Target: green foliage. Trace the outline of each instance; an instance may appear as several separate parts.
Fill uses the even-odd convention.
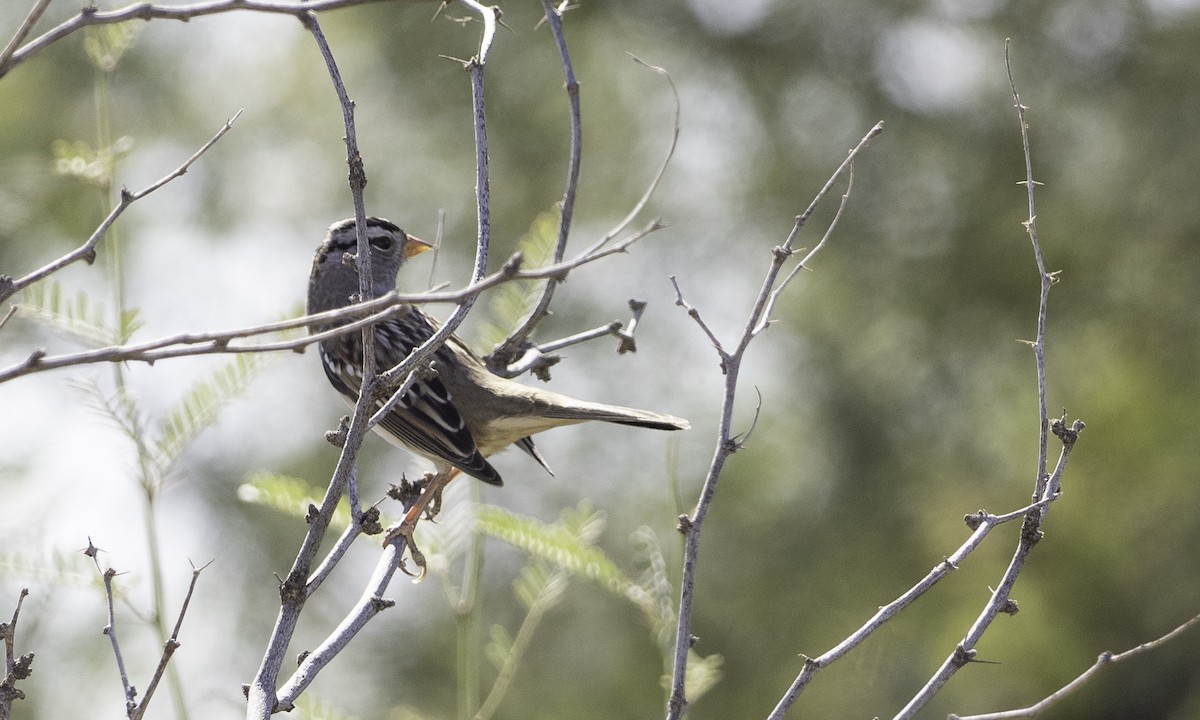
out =
[[[135,39],[144,23],[140,22],[127,22],[116,24],[108,24],[86,27],[83,43],[86,55],[92,65],[103,72],[112,72],[125,54],[132,46]]]
[[[142,325],[138,310],[126,309],[119,314],[118,322],[114,325],[109,321],[106,306],[83,291],[70,295],[58,280],[49,280],[28,286],[23,292],[21,306],[26,313],[77,340],[90,346],[118,345],[126,343]]]
[[[34,583],[57,587],[100,587],[102,583],[96,572],[87,570],[81,570],[82,553],[78,551],[13,549],[5,549],[0,555],[0,578],[10,578],[15,582],[27,585]],[[120,586],[114,588],[115,593],[120,593]]]
[[[164,465],[172,463],[196,437],[201,432],[215,422],[220,411],[232,400],[243,394],[254,376],[254,372],[266,362],[266,354],[234,354],[225,365],[194,385],[159,422],[154,446]]]
[[[489,295],[489,301],[486,307],[486,319],[479,331],[481,347],[490,348],[503,341],[511,331],[520,325],[533,309],[545,284],[543,280],[506,282]],[[527,232],[518,243],[517,250],[523,256],[523,269],[532,269],[546,266],[552,259],[557,237],[560,216],[558,212],[543,212],[536,217]]]
[[[573,574],[587,578],[616,593],[623,595],[632,582],[604,553],[591,542],[603,530],[604,512],[593,511],[582,503],[577,509],[567,509],[559,523],[547,524],[532,518],[521,516],[499,507],[485,505],[480,507],[478,513],[480,531],[517,547]]]
[[[130,152],[134,146],[134,140],[128,136],[122,136],[106,147],[94,149],[86,142],[78,140],[73,142],[60,139],[53,142],[51,148],[54,159],[54,169],[57,174],[78,179],[90,184],[103,188],[109,187],[112,182],[113,172],[118,161]]]
[[[267,507],[287,515],[302,519],[307,516],[310,506],[320,503],[320,496],[313,486],[303,479],[267,472],[257,472],[248,477],[238,490],[238,496],[242,501]],[[350,522],[349,504],[344,497],[340,502],[331,519],[331,528],[344,529]]]
[[[560,601],[569,576],[581,576],[596,582],[602,587],[630,601],[640,610],[660,652],[666,672],[663,676],[664,687],[669,687],[669,672],[673,658],[673,640],[677,617],[674,600],[677,593],[667,574],[665,560],[655,534],[648,528],[642,527],[633,535],[640,559],[647,567],[637,581],[631,580],[594,542],[603,530],[606,515],[583,502],[577,508],[564,511],[558,523],[548,524],[493,506],[481,505],[478,514],[480,531],[530,553],[531,559],[513,584],[515,597],[527,611],[526,623],[539,619],[542,614]],[[695,701],[720,681],[723,658],[716,654],[705,657],[692,651],[686,678],[689,699]],[[516,662],[528,641],[525,624],[514,640],[501,628],[493,627],[486,656],[504,672]]]

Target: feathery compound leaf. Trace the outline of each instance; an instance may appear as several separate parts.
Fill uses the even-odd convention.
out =
[[[611,591],[624,595],[632,582],[602,551],[568,527],[565,521],[549,525],[535,519],[519,515],[495,506],[481,505],[478,510],[480,531],[524,550],[572,573],[594,580]],[[588,526],[600,513],[592,513],[582,526]]]
[[[484,652],[486,657],[494,666],[498,670],[502,669],[511,656],[513,645],[513,639],[506,629],[499,625],[492,625],[489,629],[490,641],[486,644]]]
[[[248,477],[238,489],[238,498],[244,502],[261,505],[291,516],[303,519],[307,516],[310,507],[320,502],[319,492],[302,479],[268,472],[257,472]],[[340,530],[345,528],[350,522],[349,504],[343,496],[331,519],[331,527]]]
[[[0,553],[0,578],[11,577],[16,581],[27,584],[35,583],[48,585],[55,588],[70,587],[95,587],[100,584],[95,571],[91,568],[84,569],[81,563],[82,555],[77,552],[65,552],[57,550],[40,550],[35,553],[26,551],[8,552]]]
[[[142,421],[136,402],[129,391],[118,389],[110,394],[103,390],[95,380],[90,378],[70,379],[71,385],[82,394],[93,409],[111,421],[137,446],[142,442]]]
[[[224,366],[191,388],[188,392],[160,422],[155,445],[159,461],[163,468],[169,467],[200,432],[214,424],[220,411],[228,402],[244,393],[257,369],[265,363],[266,356],[262,354],[237,354]]]
[[[104,303],[92,301],[85,292],[80,291],[71,296],[65,294],[61,283],[54,280],[32,285],[23,291],[22,308],[53,328],[91,346],[102,346],[124,343],[141,325],[136,310],[130,310],[123,313],[118,327],[114,327],[107,321]]]
[[[490,348],[503,341],[533,310],[545,281],[517,281],[505,283],[492,292],[486,310],[486,319],[479,331],[480,347]],[[517,250],[522,254],[524,270],[546,266],[552,258],[557,238],[559,219],[559,212],[543,212],[535,219],[529,230],[518,243]]]
[[[325,701],[311,697],[311,693],[305,693],[298,698],[295,706],[296,720],[357,720],[357,716],[353,715],[342,709],[332,706]]]

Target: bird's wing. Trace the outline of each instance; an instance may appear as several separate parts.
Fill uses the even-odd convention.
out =
[[[492,484],[502,485],[501,476],[481,454],[469,429],[444,384],[436,375],[416,379],[381,422],[382,428],[397,438],[408,448],[435,461],[443,461],[467,474]],[[433,335],[435,329],[424,314],[415,310],[375,325],[375,351],[378,370],[383,371],[401,362],[419,345]],[[332,383],[345,395],[355,399],[361,386],[361,369],[358,361],[348,365],[344,362],[334,371],[327,355],[326,369]],[[434,354],[439,367],[445,368],[458,361],[452,352],[442,348]],[[351,333],[350,337],[361,358],[361,340]],[[381,408],[386,399],[378,403]]]

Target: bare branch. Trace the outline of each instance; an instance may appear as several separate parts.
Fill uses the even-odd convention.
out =
[[[85,27],[121,23],[136,20],[148,20],[162,19],[186,22],[197,17],[236,11],[250,11],[290,15],[300,17],[308,13],[380,2],[385,0],[313,0],[309,2],[280,2],[272,0],[211,0],[180,5],[163,5],[146,2],[138,2],[119,9],[103,11],[92,5],[87,6],[74,16],[12,52],[0,65],[0,78],[13,68],[59,40]]]
[[[10,622],[0,624],[0,637],[3,641],[5,658],[3,678],[0,682],[0,720],[10,720],[12,701],[25,698],[24,693],[16,687],[16,683],[29,677],[32,673],[33,654],[29,653],[18,657],[15,650],[15,643],[20,611],[24,600],[29,594],[28,588],[21,588]]]
[[[1159,638],[1142,644],[1121,653],[1114,653],[1107,651],[1101,654],[1093,665],[1069,683],[1037,703],[1025,708],[999,712],[965,716],[950,714],[948,720],[1009,720],[1034,717],[1066,697],[1091,679],[1106,667],[1157,648],[1179,636],[1200,621],[1200,614],[1193,617]]]
[[[115,570],[111,568],[101,570],[98,560],[99,549],[94,546],[89,537],[88,546],[84,552],[92,559],[97,571],[101,576],[105,589],[107,612],[107,623],[101,632],[109,638],[122,686],[125,699],[126,716],[132,717],[137,707],[136,697],[137,693],[136,689],[129,681],[117,635],[115,615],[115,605],[112,580],[117,574]]]
[[[860,644],[875,631],[952,572],[981,544],[983,540],[995,527],[1027,515],[1031,510],[1050,503],[1055,498],[1046,498],[1018,510],[1001,515],[993,515],[982,510],[963,519],[974,531],[958,549],[931,570],[924,578],[895,600],[884,606],[864,624],[833,648],[816,658],[805,658],[804,666],[792,684],[769,716],[767,720],[781,720],[818,671],[832,664]]]
[[[631,245],[660,227],[655,221],[642,230],[614,245],[591,253],[585,253],[562,263],[533,270],[519,270],[520,255],[512,256],[500,270],[460,290],[405,294],[393,292],[375,299],[339,309],[282,321],[225,331],[201,333],[183,333],[141,343],[113,346],[67,354],[51,355],[40,349],[32,351],[25,360],[0,370],[0,383],[29,374],[71,366],[108,362],[154,362],[170,358],[212,354],[299,351],[311,344],[352,331],[388,318],[403,311],[402,305],[412,303],[452,303],[462,306],[487,290],[512,280],[534,280],[567,273],[584,265],[627,250]],[[236,340],[284,331],[322,322],[346,320],[351,318],[360,319],[317,334],[281,341],[253,344],[235,344]],[[404,361],[397,373],[405,372],[427,355],[422,349],[419,354]]]
[[[691,514],[680,516],[679,530],[685,535],[683,565],[674,652],[673,672],[667,710],[667,720],[679,720],[687,710],[685,687],[688,656],[693,644],[691,628],[695,588],[695,577],[702,525],[713,500],[724,465],[729,456],[739,448],[732,431],[732,419],[742,358],[764,315],[783,264],[792,253],[793,244],[805,222],[841,175],[848,170],[854,159],[883,129],[883,123],[877,123],[862,139],[830,177],[804,212],[798,217],[784,245],[773,249],[771,262],[734,350],[730,353],[701,318],[699,312],[686,302],[675,278],[671,278],[677,293],[676,304],[684,308],[699,325],[719,354],[721,371],[726,377],[714,453],[695,507]]]
[[[563,67],[569,112],[570,130],[570,146],[566,187],[561,204],[559,228],[553,258],[554,263],[560,263],[564,257],[572,222],[580,170],[582,138],[579,85],[576,79],[563,32],[562,23],[563,7],[555,8],[549,0],[542,0],[545,16],[557,45]],[[496,346],[486,360],[491,369],[505,369],[504,376],[513,377],[507,374],[516,357],[528,347],[528,339],[536,327],[546,316],[556,288],[562,278],[552,277],[547,280],[535,306],[520,325],[503,342]]]
[[[247,691],[247,720],[267,720],[277,708],[277,679],[304,605],[311,592],[308,587],[309,574],[336,508],[353,474],[358,450],[366,433],[376,381],[374,358],[374,329],[367,324],[360,328],[363,346],[363,383],[345,436],[342,450],[318,510],[308,518],[309,527],[292,567],[282,585],[280,610],[261,663]],[[314,13],[307,12],[299,15],[300,20],[313,36],[324,60],[343,114],[349,173],[348,179],[356,220],[360,298],[369,303],[372,299],[370,251],[366,235],[366,214],[363,192],[367,179],[362,159],[357,146],[354,118],[354,105],[343,83],[339,69]]]
[[[0,53],[0,75],[2,75],[2,69],[7,66],[11,58],[50,4],[50,0],[36,0],[22,24],[14,35]]]
[[[191,156],[171,172],[140,191],[132,192],[122,189],[119,202],[85,243],[75,250],[19,279],[13,279],[0,274],[0,302],[5,301],[18,291],[79,260],[84,260],[90,264],[96,259],[96,246],[119,216],[134,202],[141,199],[175,179],[184,175],[193,163],[228,132],[241,113],[239,109],[216,134]]]
[[[1032,344],[1035,351],[1040,425],[1039,457],[1034,489],[1035,501],[1057,496],[1066,465],[1079,433],[1085,427],[1081,420],[1066,427],[1065,414],[1052,425],[1047,418],[1046,403],[1046,378],[1044,352],[1046,322],[1049,290],[1054,282],[1054,274],[1046,272],[1035,223],[1034,186],[1028,128],[1024,114],[1026,108],[1021,102],[1013,78],[1009,54],[1009,44],[1006,40],[1005,59],[1011,89],[1017,110],[1025,161],[1029,209],[1029,219],[1023,223],[1031,240],[1041,282],[1036,339]],[[1042,537],[1040,528],[1048,510],[1048,506],[1035,504],[1024,518],[1018,546],[997,587],[977,618],[960,642],[930,679],[895,717],[900,720],[913,717],[959,669],[975,658],[975,647],[996,617],[1011,605],[1011,591],[1033,547]],[[1062,442],[1062,450],[1055,468],[1048,476],[1046,472],[1047,436],[1052,427]]]
[[[164,646],[160,659],[142,700],[130,715],[131,720],[139,720],[144,717],[149,704],[168,666],[170,660],[174,652],[180,645],[178,638],[181,631],[183,622],[195,590],[200,574],[211,562],[199,567],[193,565],[192,576],[184,599],[171,634]]]
[[[853,165],[851,162],[847,171],[847,186],[834,217],[819,242],[789,273],[775,288],[771,293],[759,324],[752,332],[757,334],[769,327],[774,307],[779,297],[800,270],[808,270],[807,264],[823,247],[837,226],[848,201],[853,185]]]

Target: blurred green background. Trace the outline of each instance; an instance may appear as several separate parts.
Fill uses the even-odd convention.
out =
[[[1014,510],[1027,502],[1035,474],[1038,421],[1033,354],[1038,278],[1027,236],[1022,150],[1002,55],[1006,36],[1031,128],[1038,220],[1049,269],[1062,271],[1051,297],[1047,345],[1050,411],[1087,422],[1039,544],[1014,591],[1021,613],[999,619],[978,648],[983,663],[963,669],[924,712],[924,718],[1025,706],[1056,690],[1106,650],[1121,650],[1160,635],[1200,611],[1200,311],[1200,142],[1200,4],[1192,0],[829,2],[675,0],[662,2],[585,2],[566,15],[567,37],[582,87],[585,148],[573,247],[584,248],[620,219],[641,194],[667,150],[675,106],[664,79],[629,60],[627,52],[670,71],[683,102],[679,150],[646,214],[670,225],[623,255],[573,273],[538,337],[546,340],[627,316],[628,297],[648,299],[637,355],[616,355],[607,341],[570,349],[551,386],[567,393],[685,415],[695,428],[680,438],[609,427],[571,427],[538,440],[558,477],[550,478],[516,452],[498,459],[507,486],[482,489],[482,500],[550,523],[585,499],[608,520],[596,543],[630,577],[643,571],[633,531],[651,528],[676,582],[680,555],[672,477],[690,509],[712,452],[722,379],[709,343],[674,302],[669,273],[724,341],[735,339],[776,245],[844,154],[879,119],[887,128],[856,164],[854,194],[834,238],[776,308],[779,321],[749,349],[735,422],[748,429],[760,391],[762,412],[749,445],[731,459],[703,533],[695,623],[699,654],[722,656],[721,680],[693,705],[690,718],[764,718],[801,668],[800,654],[822,654],[966,539],[965,512]],[[184,176],[128,210],[95,266],[74,265],[54,278],[113,313],[116,276],[144,325],[133,339],[269,322],[299,310],[312,251],[330,222],[351,215],[339,108],[316,46],[294,18],[235,13],[183,22],[131,23],[132,42],[111,71],[98,71],[85,46],[100,36],[77,32],[0,77],[0,274],[21,275],[78,245],[104,216],[104,193],[55,165],[126,137],[114,182],[138,190],[171,170],[241,109],[235,128]],[[146,622],[151,584],[136,456],[124,435],[93,409],[81,382],[112,391],[114,368],[87,366],[0,385],[0,616],[7,616],[20,586],[30,586],[17,650],[38,655],[15,718],[112,716],[123,703],[103,627],[104,606],[81,548],[92,538],[122,575],[125,654],[140,688],[158,653]],[[237,716],[277,607],[274,573],[285,574],[304,529],[299,519],[238,498],[245,479],[262,470],[324,483],[337,456],[321,437],[344,411],[310,354],[273,357],[172,467],[155,504],[170,615],[182,599],[192,562],[215,561],[201,580],[176,658],[193,718]],[[480,27],[455,6],[432,22],[434,4],[395,2],[336,11],[320,17],[353,98],[368,178],[367,210],[432,238],[441,208],[447,217],[435,282],[461,283],[468,271],[475,226],[470,94],[459,59],[473,55]],[[545,618],[496,718],[660,717],[662,658],[638,611],[598,584],[576,578]],[[496,265],[561,195],[569,144],[561,68],[538,2],[508,2],[487,72]],[[811,684],[790,717],[890,717],[914,694],[967,630],[1015,547],[1017,525],[999,528],[960,570]],[[455,717],[455,620],[439,582],[391,586],[396,602],[310,688],[330,717]],[[1107,671],[1044,718],[1200,718],[1200,635],[1194,630],[1158,651]],[[123,370],[147,428],[226,360],[184,359]],[[523,614],[510,586],[527,556],[509,544],[487,540],[476,654],[494,623],[514,631]],[[316,643],[356,598],[377,553],[364,541],[309,607],[293,653]],[[8,366],[39,345],[60,353],[84,346],[23,312],[0,332],[0,364]],[[363,495],[372,500],[413,463],[372,438],[363,452]],[[20,24],[27,2],[0,5],[4,38]],[[799,243],[814,245],[837,202],[822,207]],[[38,33],[79,9],[53,4]],[[404,286],[422,288],[430,268],[423,262]],[[154,706],[157,718],[174,716],[165,695]],[[495,671],[479,661],[485,690]],[[478,313],[463,335],[481,332]]]

